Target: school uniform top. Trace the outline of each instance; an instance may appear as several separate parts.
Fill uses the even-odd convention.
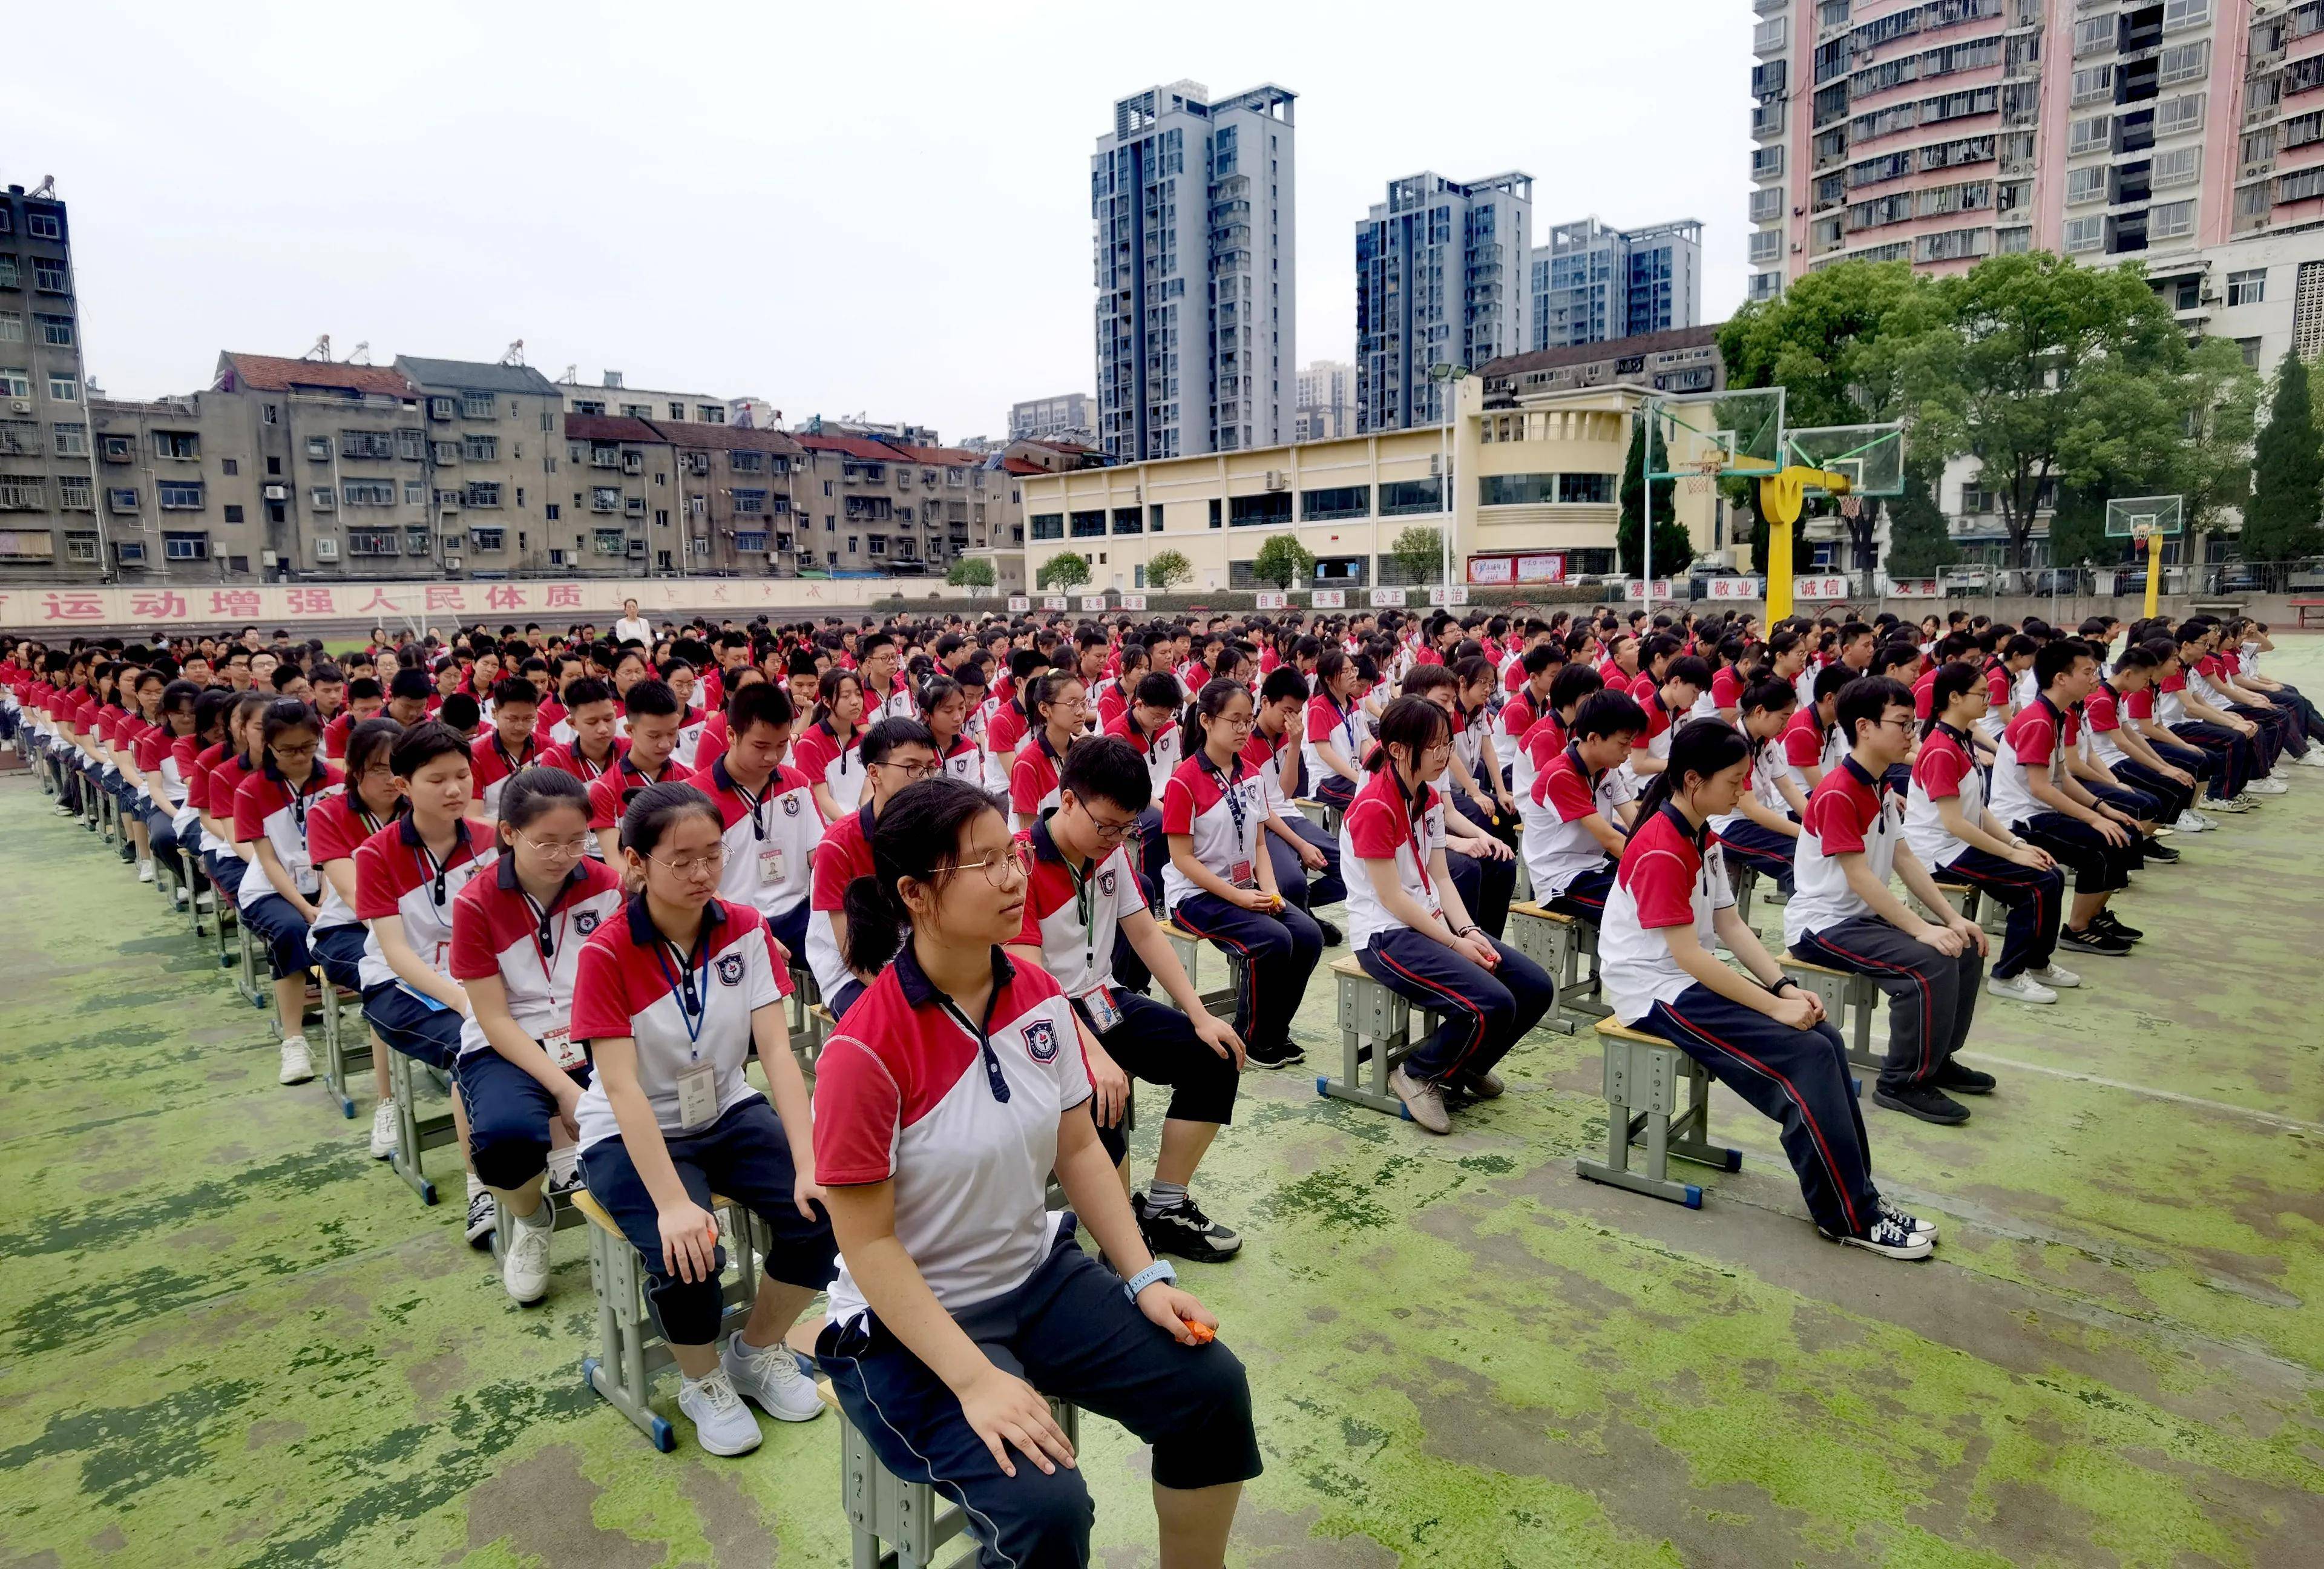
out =
[[[1488,709],[1481,706],[1472,713],[1462,715],[1454,726],[1452,737],[1454,751],[1475,780],[1490,794],[1499,783],[1497,776],[1489,780],[1484,777],[1484,750],[1492,730],[1492,715]]]
[[[556,768],[571,775],[586,785],[594,783],[626,753],[630,745],[624,738],[615,737],[612,743],[606,763],[601,765],[583,753],[576,742],[569,739],[543,752],[538,759],[540,765]]]
[[[632,897],[580,946],[573,985],[569,1026],[573,1040],[592,1042],[627,1036],[635,1042],[638,1082],[664,1135],[702,1131],[738,1105],[763,1096],[744,1076],[754,1046],[750,1015],[791,993],[787,967],[776,960],[772,937],[762,918],[751,906],[709,900],[693,949],[682,955],[660,935],[641,894]],[[585,1092],[576,1112],[582,1149],[621,1134],[600,1074]],[[706,1066],[715,1104],[690,1124],[681,1112],[680,1077]]]
[[[1014,754],[1021,750],[1028,730],[1025,713],[1013,702],[1003,702],[993,711],[987,724],[986,737],[985,787],[989,792],[1002,796],[1011,791]]]
[[[1182,763],[1167,781],[1160,804],[1165,835],[1190,835],[1195,859],[1215,874],[1240,885],[1257,887],[1255,865],[1267,810],[1265,787],[1239,755],[1223,772],[1212,764],[1205,752]],[[1164,874],[1165,908],[1173,911],[1184,899],[1204,891],[1178,869],[1174,858],[1165,861]]]
[[[1739,709],[1743,688],[1741,672],[1733,665],[1722,666],[1714,672],[1707,695],[1712,710]]]
[[[1913,768],[1904,821],[1905,840],[1916,857],[1932,868],[1948,866],[1969,846],[1947,830],[1937,808],[1937,801],[1956,798],[1962,817],[1970,826],[1979,826],[1983,816],[1984,775],[1969,750],[1968,736],[1940,722],[1928,732]]]
[[[1269,812],[1281,817],[1290,810],[1289,798],[1281,788],[1280,761],[1286,737],[1283,733],[1271,737],[1260,727],[1255,725],[1240,757],[1259,780]],[[1166,777],[1157,787],[1155,793],[1157,802],[1167,781]]]
[[[1781,734],[1765,742],[1755,742],[1743,728],[1738,715],[1736,728],[1744,734],[1748,751],[1746,792],[1778,817],[1788,814],[1788,805],[1774,782],[1786,768]],[[1707,820],[1713,839],[1719,838],[1741,821],[1748,821],[1739,806],[1736,811],[1711,817]]]
[[[872,724],[885,718],[920,718],[918,701],[906,677],[899,671],[893,678],[890,689],[885,693],[873,692],[867,684],[864,691],[865,720]]]
[[[423,842],[415,819],[407,813],[362,843],[355,851],[357,918],[366,923],[397,917],[412,951],[422,964],[443,974],[450,941],[453,902],[470,879],[493,868],[500,854],[493,829],[471,818],[457,825],[457,836],[448,854],[439,863]],[[358,969],[363,991],[400,980],[385,959],[376,930],[368,932]]]
[[[238,836],[235,815],[241,786],[256,772],[242,756],[228,751],[212,764],[208,774],[208,809],[212,816]],[[234,854],[234,845],[222,842],[214,842],[213,846],[222,856]]]
[[[941,748],[940,765],[945,776],[981,786],[985,764],[985,754],[982,747],[964,731],[954,737],[949,745]]]
[[[1812,707],[1800,708],[1783,734],[1784,761],[1794,784],[1805,793],[1810,788],[1803,771],[1809,766],[1821,767],[1827,776],[1846,752],[1837,725],[1827,726],[1821,722]]]
[[[1126,709],[1104,726],[1104,734],[1127,739],[1145,761],[1149,777],[1150,798],[1157,800],[1183,758],[1181,748],[1182,734],[1177,727],[1167,723],[1149,733],[1139,728],[1134,714]],[[1259,734],[1255,725],[1252,735]]]
[[[1043,966],[1068,996],[1082,996],[1112,983],[1111,957],[1119,925],[1145,904],[1127,844],[1117,844],[1081,875],[1056,843],[1046,818],[1017,836],[1031,852],[1032,866],[1017,945],[1039,949]]]
[[[480,814],[486,821],[498,822],[500,815],[500,802],[509,780],[522,770],[543,761],[542,751],[534,736],[529,734],[512,753],[505,745],[495,729],[479,736],[471,745],[473,794],[483,808]]]
[[[2174,729],[2189,721],[2189,715],[2184,706],[2183,695],[2188,688],[2183,669],[2174,669],[2153,687],[2151,693],[2134,694],[2132,713],[2135,717],[2159,719],[2164,726]],[[2143,713],[2137,700],[2142,697],[2147,698]]]
[[[681,715],[681,723],[670,756],[681,769],[689,774],[705,765],[698,760],[698,752],[707,722],[705,710],[691,707]]]
[[[701,726],[687,754],[690,767],[697,773],[706,770],[731,748],[730,717],[723,707],[712,712]]]
[[[1340,832],[1342,872],[1346,888],[1351,949],[1362,951],[1378,935],[1407,929],[1387,908],[1367,862],[1392,859],[1402,890],[1431,912],[1442,913],[1442,899],[1428,871],[1428,857],[1446,845],[1445,805],[1443,795],[1424,782],[1407,796],[1391,765],[1370,772],[1342,816]]]
[[[1991,802],[1996,817],[2014,827],[2051,808],[2034,798],[2029,780],[2035,774],[2055,786],[2062,770],[2064,751],[2075,743],[2074,722],[2056,707],[2044,694],[2011,719],[1997,751],[1992,772]]]
[[[1646,728],[1634,741],[1634,746],[1644,745],[1651,757],[1667,759],[1676,725],[1687,716],[1672,715],[1665,703],[1660,687],[1651,688],[1637,699],[1645,712],[1646,722]]]
[[[1609,889],[1599,934],[1599,962],[1608,999],[1618,1019],[1635,1026],[1657,1002],[1674,1003],[1696,981],[1676,961],[1662,931],[1691,924],[1704,946],[1711,942],[1715,912],[1736,902],[1720,858],[1704,854],[1705,835],[1691,826],[1675,807],[1666,803],[1652,817],[1642,821],[1630,837]]]
[[[826,785],[841,812],[853,810],[861,799],[864,773],[858,736],[852,734],[842,742],[827,718],[815,722],[793,743],[791,766],[811,780]]]
[[[618,827],[631,800],[653,784],[687,779],[687,773],[673,756],[667,758],[659,772],[650,774],[637,765],[627,750],[588,785],[589,825],[593,831]]]
[[[1870,913],[1868,905],[1851,890],[1837,856],[1848,853],[1863,853],[1873,877],[1885,885],[1893,873],[1895,847],[1902,838],[1904,808],[1883,780],[1871,777],[1851,755],[1843,757],[1810,795],[1794,854],[1794,892],[1784,911],[1784,934],[1787,946],[1803,936]]]
[[[813,855],[807,950],[807,965],[824,999],[832,997],[853,977],[844,958],[830,916],[844,910],[846,887],[857,878],[873,874],[874,866],[867,840],[876,820],[872,808],[868,804],[836,819],[825,827]]]
[[[895,1234],[941,1305],[954,1313],[1021,1288],[1047,1257],[1063,1214],[1045,1210],[1046,1180],[1056,1160],[1058,1120],[1093,1093],[1071,1007],[1051,976],[992,949],[994,984],[984,1019],[969,1019],[927,980],[908,944],[853,1006],[818,1057],[814,1119],[815,1172],[825,1186],[893,1182]],[[831,1319],[845,1324],[868,1306],[843,1257],[828,1297]]]
[[[1100,683],[1095,695],[1096,709],[1101,725],[1106,734],[1112,734],[1111,725],[1128,713],[1130,704],[1129,695],[1124,692],[1120,679],[1115,675]]]
[[[1343,710],[1327,692],[1319,691],[1308,700],[1303,728],[1302,763],[1311,792],[1326,779],[1339,777],[1325,763],[1316,749],[1319,743],[1336,746],[1346,764],[1361,774],[1364,763],[1363,743],[1370,728],[1358,703],[1352,702]]]
[[[352,860],[361,844],[395,819],[373,817],[351,790],[343,789],[317,801],[309,811],[307,823],[307,839],[309,859],[318,871],[334,860]],[[323,877],[317,917],[310,926],[310,937],[333,929],[360,924],[355,911],[328,877]]]
[[[492,874],[471,878],[454,902],[447,973],[459,983],[497,977],[502,981],[510,1014],[521,1029],[549,1051],[553,1060],[578,1059],[577,1047],[567,1050],[579,953],[602,924],[617,917],[623,902],[621,874],[603,863],[583,860],[573,867],[546,907],[536,903],[518,881],[513,856],[503,855]],[[473,1015],[462,1023],[461,1057],[494,1049]]]
[[[320,876],[311,854],[307,835],[310,815],[318,798],[344,789],[344,774],[327,763],[318,763],[303,786],[294,786],[271,764],[244,780],[236,791],[233,811],[236,843],[266,841],[301,894],[310,899],[319,891]],[[276,893],[270,880],[263,880],[254,891],[260,898]]]
[[[1060,803],[1061,756],[1050,742],[1045,726],[1019,750],[1010,772],[1010,806],[1013,813],[1036,817]]]
[[[1497,723],[1499,733],[1513,742],[1521,743],[1525,734],[1541,716],[1527,683],[1522,682],[1510,690],[1510,695],[1499,710]]]
[[[1932,665],[1914,680],[1912,687],[1916,721],[1927,721],[1932,715],[1932,690],[1935,678],[1941,666]]]
[[[2082,705],[2086,752],[2110,769],[2134,761],[2118,743],[2125,708],[2125,697],[2103,678],[2094,688]]]
[[[811,874],[809,857],[823,837],[825,823],[806,775],[779,765],[758,791],[751,791],[735,780],[721,759],[687,780],[709,797],[720,812],[724,857],[718,894],[728,902],[751,905],[770,920],[789,914],[809,897]]]
[[[1526,677],[1523,671],[1523,656],[1526,650],[1513,645],[1498,660],[1497,671],[1500,678],[1502,690],[1514,695],[1525,685]]]
[[[1573,745],[1567,744],[1537,771],[1528,796],[1530,809],[1525,816],[1522,841],[1536,900],[1558,898],[1576,876],[1603,863],[1607,851],[1582,824],[1593,813],[1619,829],[1613,809],[1624,798],[1615,785],[1615,769],[1591,774]]]

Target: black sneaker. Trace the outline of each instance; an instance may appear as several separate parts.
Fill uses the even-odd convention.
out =
[[[2089,928],[2080,931],[2069,927],[2061,928],[2057,941],[2058,946],[2083,955],[2096,956],[2123,956],[2130,951],[2132,940],[2109,930],[2095,919]]]
[[[482,1249],[489,1246],[496,1223],[496,1204],[490,1192],[480,1189],[468,1200],[466,1230],[466,1240],[472,1247]]]
[[[1995,1088],[1997,1082],[1994,1076],[1950,1059],[1938,1069],[1932,1080],[1937,1087],[1957,1094],[1988,1094]]]
[[[1157,1254],[1172,1253],[1194,1262],[1220,1262],[1234,1257],[1242,1243],[1239,1234],[1208,1218],[1191,1197],[1167,1210],[1155,1208],[1142,1192],[1133,1197],[1133,1211],[1148,1248]]]
[[[1884,1214],[1877,1218],[1863,1236],[1842,1235],[1819,1228],[1820,1233],[1827,1240],[1868,1250],[1883,1257],[1907,1261],[1922,1260],[1932,1256],[1932,1246],[1927,1235],[1911,1230],[1911,1217]]]
[[[1874,1098],[1877,1103],[1923,1121],[1940,1125],[1954,1125],[1967,1121],[1972,1113],[1933,1085],[1917,1085],[1893,1092],[1877,1088]]]
[[[2172,864],[2181,861],[2181,855],[2179,851],[2154,839],[2147,839],[2142,844],[2143,857],[2153,863]]]
[[[2100,929],[2135,942],[2145,935],[2143,930],[2130,927],[2124,923],[2109,909],[2104,909],[2092,918],[2091,924]]]
[[[1345,939],[1342,928],[1324,918],[1316,915],[1314,918],[1323,937],[1323,943],[1326,947],[1337,947],[1342,945]]]
[[[1247,1048],[1246,1056],[1250,1065],[1268,1069],[1279,1069],[1297,1066],[1305,1062],[1305,1051],[1294,1042],[1286,1041],[1277,1047],[1264,1047],[1255,1044]]]

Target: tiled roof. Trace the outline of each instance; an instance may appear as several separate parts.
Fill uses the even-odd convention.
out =
[[[930,466],[971,466],[982,464],[982,456],[964,449],[912,446],[898,443],[883,443],[909,461]]]
[[[911,461],[895,448],[865,438],[807,435],[800,435],[794,438],[802,448],[810,451],[831,452],[865,461],[883,462]]]
[[[395,367],[421,386],[444,387],[470,391],[560,397],[559,390],[539,371],[529,366],[398,355]]]
[[[567,412],[564,417],[567,439],[580,439],[667,445],[665,438],[647,422],[632,417],[591,415]]]
[[[279,357],[226,351],[222,353],[214,385],[228,390],[285,392],[306,388],[402,398],[414,396],[417,391],[401,373],[392,368]]]
[[[647,421],[666,440],[680,447],[705,449],[750,450],[794,455],[802,450],[798,440],[780,431],[719,424],[662,420]]]
[[[1054,471],[1023,459],[1013,457],[1004,457],[1000,466],[1003,472],[1016,475],[1036,475],[1050,474]]]
[[[1518,374],[1698,347],[1715,346],[1719,324],[1710,324],[1607,341],[1544,350],[1498,358],[1487,363],[1477,374],[1488,377]]]

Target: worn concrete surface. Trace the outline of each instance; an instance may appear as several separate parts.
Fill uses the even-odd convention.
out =
[[[1268,1472],[1248,1491],[1232,1559],[1247,1565],[1833,1564],[2309,1565],[2324,1558],[2324,1028],[2310,1003],[2324,944],[2324,774],[2301,773],[2291,796],[2181,845],[2186,863],[2144,874],[2119,908],[2152,935],[2134,962],[2084,962],[2092,986],[2046,1011],[1983,1000],[1971,1053],[2004,1082],[1957,1131],[1868,1112],[1883,1186],[1945,1224],[1936,1262],[1897,1266],[1818,1241],[1767,1125],[1723,1095],[1716,1135],[1748,1157],[1695,1213],[1578,1180],[1571,1161],[1603,1128],[1588,1040],[1539,1034],[1511,1058],[1512,1093],[1444,1139],[1312,1093],[1312,1075],[1256,1074],[1202,1181],[1206,1204],[1250,1239],[1239,1262],[1185,1270],[1251,1370]],[[518,1309],[458,1235],[454,1204],[426,1210],[364,1149],[316,1087],[278,1088],[266,1027],[157,898],[19,775],[0,778],[0,828],[13,871],[0,900],[0,1564],[826,1565],[847,1562],[832,1423],[775,1425],[750,1458],[660,1454],[579,1382],[595,1322],[581,1238],[565,1232],[549,1302]],[[1141,1453],[1120,1431],[1093,1419],[1084,1431],[1103,1564],[1155,1563]],[[1300,1016],[1312,1052],[1333,1048],[1331,996],[1316,985]],[[2276,671],[2324,693],[2324,644],[2280,654]],[[429,1168],[456,1196],[456,1163],[438,1150]]]

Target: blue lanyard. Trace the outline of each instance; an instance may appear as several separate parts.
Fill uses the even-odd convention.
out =
[[[654,951],[657,964],[673,995],[678,998],[681,1015],[696,1060],[699,1057],[699,1039],[707,1011],[709,964],[707,931],[697,935],[696,946],[700,959],[698,985],[696,977],[696,968],[687,957],[679,955],[679,969],[673,975],[663,951],[678,955],[676,946],[664,938],[657,941]]]

